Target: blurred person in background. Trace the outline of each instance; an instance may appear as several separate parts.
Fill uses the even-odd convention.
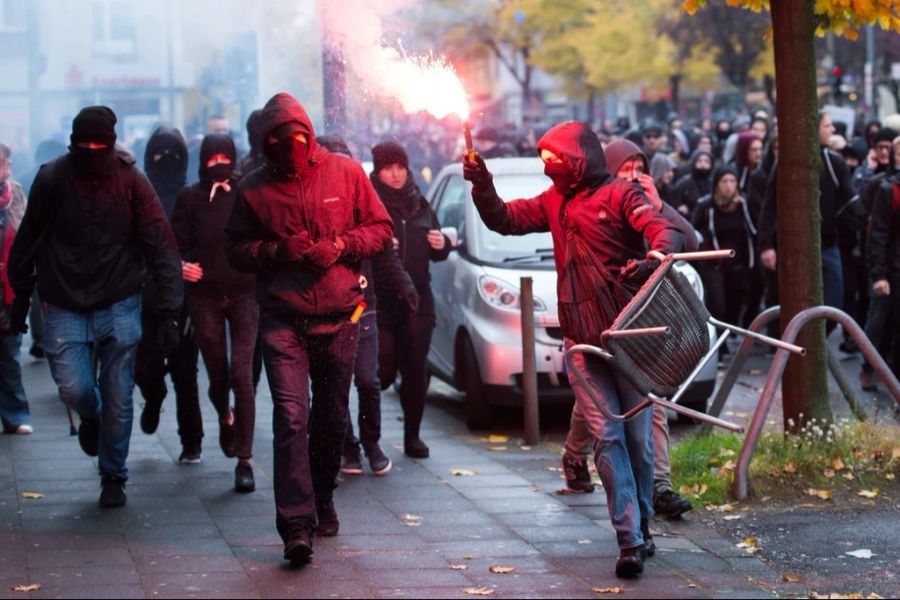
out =
[[[711,176],[713,168],[713,156],[710,151],[698,148],[693,154],[689,162],[690,172],[682,177],[676,184],[674,192],[674,200],[672,204],[681,215],[689,218],[693,213],[694,208],[701,197],[708,195],[711,190]]]

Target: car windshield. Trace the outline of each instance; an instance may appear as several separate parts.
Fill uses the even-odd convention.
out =
[[[552,238],[549,232],[529,234],[524,236],[504,236],[488,229],[481,220],[477,218],[478,257],[489,263],[515,262],[530,265],[544,263],[552,269]],[[550,180],[543,173],[496,175],[493,180],[499,196],[507,201],[523,198],[530,198],[537,195],[549,186]]]

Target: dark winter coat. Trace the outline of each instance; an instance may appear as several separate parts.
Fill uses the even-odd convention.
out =
[[[182,135],[178,129],[162,126],[155,130],[147,142],[144,155],[144,170],[164,208],[167,217],[171,221],[177,196],[186,184],[188,163],[187,146]],[[156,163],[153,159],[154,155],[166,153],[168,157]]]
[[[27,209],[10,256],[10,279],[17,295],[30,296],[36,281],[38,292],[42,300],[72,311],[84,312],[105,308],[136,293],[140,288],[148,268],[159,293],[159,310],[161,314],[176,316],[183,299],[180,259],[172,231],[160,202],[146,176],[137,169],[130,155],[118,152],[114,169],[108,176],[89,179],[76,176],[71,154],[66,154],[41,168],[32,187]]]
[[[821,149],[823,164],[819,179],[821,223],[821,240],[823,249],[836,246],[838,240],[838,213],[850,200],[853,195],[850,171],[842,157],[824,147]],[[767,186],[766,195],[759,224],[759,246],[762,251],[777,248],[777,178],[778,162],[772,168]]]
[[[398,253],[405,270],[409,275],[419,295],[418,315],[435,316],[434,300],[431,290],[430,263],[444,260],[450,255],[451,245],[446,236],[443,250],[438,251],[432,248],[427,241],[428,230],[440,230],[440,225],[434,212],[410,176],[404,188],[396,190],[384,184],[378,179],[377,174],[373,173],[370,180],[393,221],[394,235],[399,242]],[[403,307],[396,303],[391,306],[382,308],[379,314],[379,321],[384,324],[394,323],[406,318]]]
[[[213,183],[207,174],[206,163],[214,154],[223,153],[236,163],[236,149],[230,138],[223,135],[212,135],[205,138],[201,146],[200,157],[200,181],[182,190],[176,201],[172,225],[181,254],[185,261],[199,263],[204,273],[202,279],[189,285],[189,293],[219,298],[227,295],[233,297],[255,290],[255,278],[253,274],[240,272],[229,265],[226,254],[226,237],[225,229],[237,196],[237,181],[232,177],[228,182],[230,190],[217,185],[215,193],[211,198]]]
[[[874,202],[869,224],[866,257],[871,281],[889,279],[894,287],[900,280],[900,175],[894,175],[880,186]],[[891,294],[900,294],[900,290],[892,289]]]
[[[317,145],[312,123],[301,105],[288,94],[278,94],[267,103],[260,117],[262,138],[283,123],[298,122],[307,133],[309,145],[308,161],[301,172],[288,174],[280,171],[268,162],[243,178],[238,186],[238,194],[226,230],[229,263],[238,270],[257,274],[257,300],[263,310],[277,311],[336,323],[346,318],[364,297],[360,281],[360,261],[379,252],[389,245],[392,235],[391,220],[359,164],[347,157],[331,153]],[[306,231],[314,242],[341,237],[345,245],[343,256],[337,263],[324,270],[306,261],[281,262],[273,259],[273,249],[279,241]]]
[[[701,250],[706,251],[729,250],[739,250],[739,256],[744,258],[743,264],[733,261],[721,261],[726,267],[741,268],[753,268],[756,263],[755,243],[757,232],[746,201],[741,201],[735,212],[740,216],[743,230],[742,248],[737,248],[721,241],[717,228],[717,224],[724,213],[715,206],[713,197],[710,195],[700,199],[693,214],[692,223],[703,239]]]
[[[700,198],[711,193],[711,177],[712,169],[708,172],[704,174],[700,174],[696,169],[696,161],[702,155],[709,156],[712,165],[713,161],[713,157],[711,153],[702,150],[698,150],[693,153],[690,163],[690,173],[686,175],[677,181],[675,186],[674,199],[673,205],[677,208],[683,205],[687,206],[689,210],[688,214],[692,214]]]
[[[567,262],[566,232],[560,218],[564,211],[596,258],[615,276],[631,259],[640,260],[646,256],[645,238],[651,249],[667,253],[682,251],[685,243],[685,236],[654,207],[638,185],[612,178],[607,171],[605,158],[599,141],[584,123],[569,122],[554,127],[541,138],[538,147],[553,152],[572,168],[578,179],[574,195],[567,199],[552,186],[534,198],[505,202],[498,197],[492,185],[474,185],[472,193],[477,209],[488,228],[504,235],[524,235],[529,233],[550,231],[554,242],[554,256],[559,288]]]

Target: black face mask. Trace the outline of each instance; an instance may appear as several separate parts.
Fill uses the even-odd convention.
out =
[[[234,167],[233,164],[222,164],[220,163],[210,167],[205,168],[206,174],[210,181],[215,182],[223,182],[230,178],[234,171]]]
[[[273,143],[267,143],[265,147],[265,155],[274,165],[280,169],[293,172],[302,172],[307,162],[309,148],[307,144],[297,140],[293,137],[288,137]]]
[[[695,176],[701,178],[709,178],[710,175],[712,171],[711,169],[701,169],[695,168],[694,171]]]
[[[564,163],[545,163],[544,173],[553,181],[555,189],[561,194],[565,196],[574,192],[573,188],[577,183],[577,177]]]
[[[89,149],[78,146],[74,146],[70,148],[76,172],[80,175],[86,177],[100,177],[108,175],[112,172],[115,159],[115,149],[112,145],[101,149]]]

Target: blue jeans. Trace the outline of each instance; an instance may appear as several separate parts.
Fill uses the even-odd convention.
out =
[[[127,479],[128,473],[126,465],[132,428],[134,376],[137,347],[141,337],[141,294],[135,294],[106,308],[82,313],[73,312],[44,302],[45,328],[44,342],[52,376],[58,387],[60,398],[66,406],[75,410],[82,421],[100,418],[99,467],[101,475]],[[95,374],[93,359],[95,351],[99,367],[99,379]]]
[[[23,425],[31,425],[31,418],[29,408],[22,382],[20,355],[21,335],[3,334],[0,338],[0,415],[3,421],[4,427],[9,426],[13,428]]]
[[[570,372],[569,379],[575,394],[576,404],[594,439],[595,463],[607,495],[609,515],[616,532],[619,548],[626,549],[640,546],[644,542],[640,524],[642,518],[649,519],[652,515],[652,496],[654,484],[652,420],[653,410],[649,408],[641,412],[632,420],[625,423],[607,420],[579,383],[574,373]],[[574,361],[575,367],[585,376],[598,400],[612,413],[620,414],[634,407],[643,400],[643,396],[620,374],[600,358],[591,355],[577,354]],[[573,345],[571,340],[565,339],[566,350]]]
[[[359,342],[354,370],[354,380],[359,402],[358,422],[359,426],[359,440],[366,451],[378,444],[381,434],[381,416],[380,401],[381,387],[378,375],[378,349],[379,336],[375,312],[364,314],[359,322]],[[349,417],[345,441],[345,450],[353,449],[358,443],[354,435],[352,421]]]
[[[840,309],[843,308],[844,289],[843,282],[843,269],[840,252],[838,246],[834,246],[829,248],[824,248],[821,255],[822,260],[823,295],[825,305]]]
[[[305,527],[311,533],[317,523],[315,501],[331,500],[339,471],[347,421],[350,388],[359,338],[359,325],[345,320],[328,333],[311,333],[301,319],[273,313],[264,312],[261,319],[262,351],[273,402],[274,487],[276,507],[276,527],[285,541],[295,527]],[[310,381],[313,401],[310,408]]]

